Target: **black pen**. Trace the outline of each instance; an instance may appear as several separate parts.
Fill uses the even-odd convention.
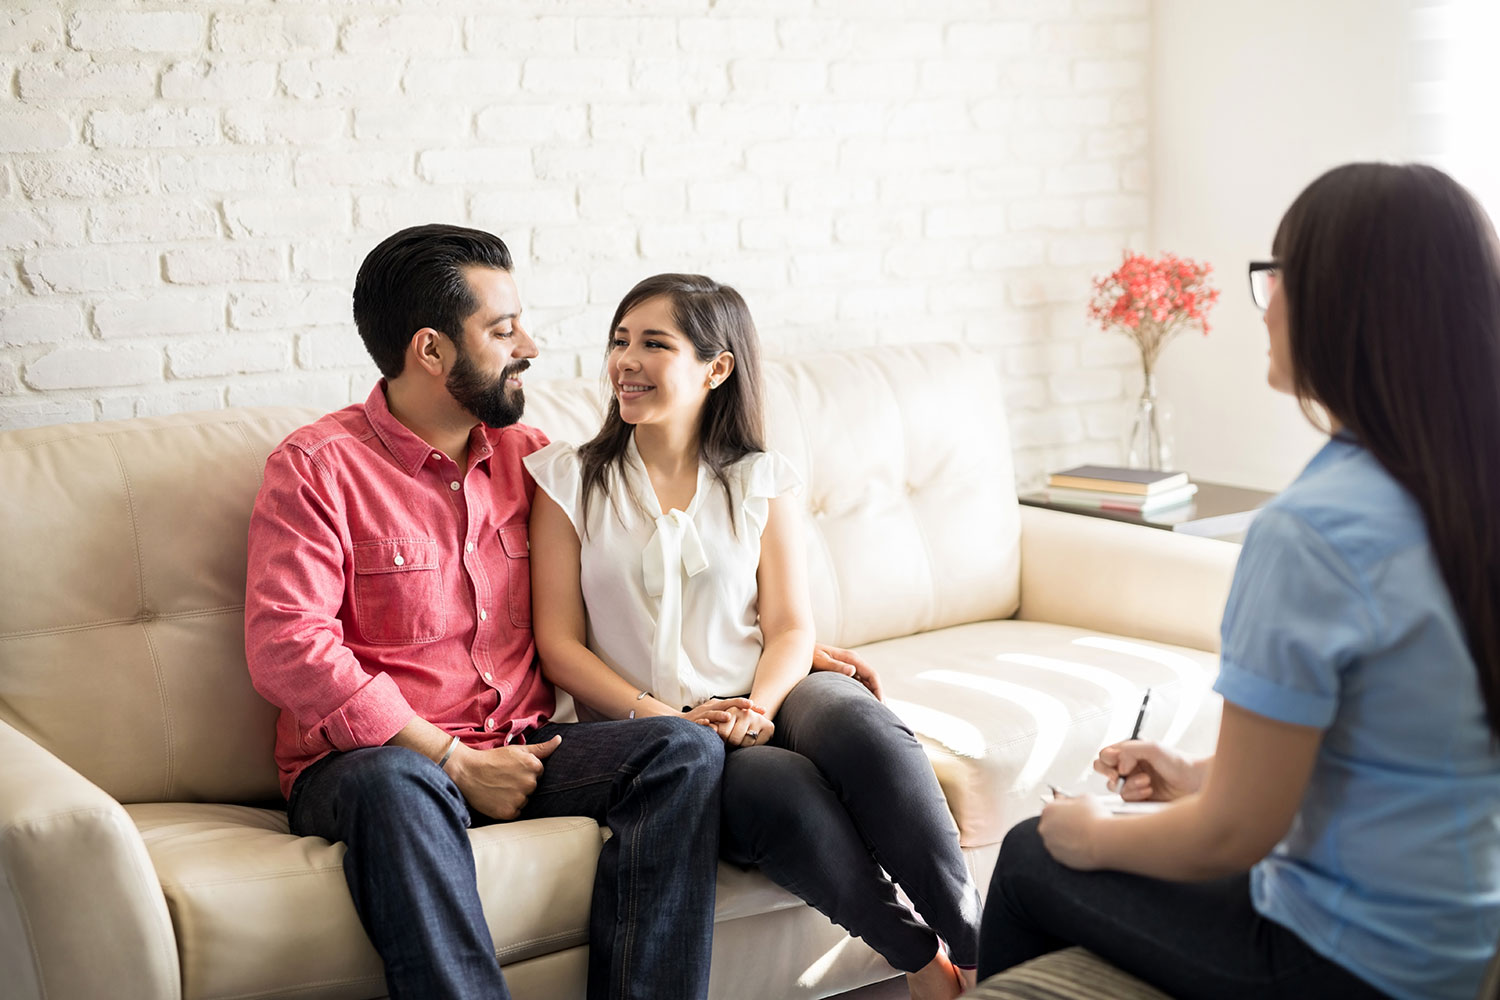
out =
[[[1137,740],[1140,736],[1151,692],[1151,688],[1147,687],[1129,740]]]

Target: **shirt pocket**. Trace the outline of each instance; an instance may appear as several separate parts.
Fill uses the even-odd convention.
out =
[[[353,546],[354,583],[353,594],[355,628],[362,639],[373,644],[427,643],[440,639],[445,635],[446,620],[437,543],[430,539],[399,537],[356,542]]]
[[[497,533],[505,556],[509,616],[512,624],[518,627],[529,628],[532,622],[528,527],[523,524],[500,527]]]

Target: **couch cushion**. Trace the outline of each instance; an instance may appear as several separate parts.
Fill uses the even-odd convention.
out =
[[[1171,742],[1192,753],[1211,751],[1216,734],[1220,700],[1210,689],[1217,670],[1217,657],[1212,653],[1065,626],[1010,620],[964,625],[863,646],[859,651],[881,674],[888,704],[915,731],[927,749],[967,847],[998,842],[1013,824],[1039,811],[1038,795],[1047,783],[1071,787],[1092,773],[1091,765],[1100,746],[1129,737],[1145,687],[1152,687],[1151,707],[1142,735]]]
[[[0,434],[0,482],[5,484],[6,517],[0,519],[0,547],[27,572],[0,577],[0,716],[123,802],[171,800],[254,800],[278,794],[272,752],[275,712],[251,687],[243,656],[243,617],[247,523],[267,454],[285,434],[311,417],[311,410],[224,411],[220,412],[34,429]]]
[[[144,838],[167,898],[181,955],[184,999],[275,996],[366,997],[383,993],[382,967],[353,909],[342,869],[343,845],[289,834],[284,811],[240,806],[162,803],[127,806]],[[501,963],[519,961],[586,942],[592,883],[601,841],[598,825],[584,818],[558,818],[489,825],[471,831],[481,898]]]

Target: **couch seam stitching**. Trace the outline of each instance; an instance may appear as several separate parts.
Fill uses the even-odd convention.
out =
[[[163,777],[163,798],[169,798],[173,768],[173,756],[171,736],[172,724],[168,698],[160,660],[147,623],[148,612],[144,581],[144,561],[142,553],[141,531],[131,478],[112,434],[105,439],[114,457],[121,480],[135,554],[137,593],[137,613],[136,622],[140,627],[151,659],[163,720],[163,747],[165,759],[165,771]]]
[[[112,626],[138,624],[145,616],[139,615],[135,617],[118,617],[60,626],[51,626],[40,628],[0,633],[0,642],[15,639],[61,634]],[[165,613],[152,616],[153,620],[165,621],[225,614],[244,610],[244,603],[207,608]]]
[[[175,773],[175,755],[173,737],[174,726],[167,689],[156,644],[152,636],[150,621],[139,622],[150,656],[157,684],[163,718],[165,761],[165,772],[163,776],[163,801],[172,801],[171,789]]]
[[[246,450],[246,455],[250,459],[252,468],[256,470],[257,480],[257,494],[260,487],[264,485],[264,460],[257,464],[255,460],[257,451],[249,438],[243,421],[234,421],[231,425],[237,433]]]

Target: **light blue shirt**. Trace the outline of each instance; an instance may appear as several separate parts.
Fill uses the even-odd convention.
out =
[[[1222,624],[1222,666],[1216,689],[1231,703],[1262,716],[1324,730],[1314,770],[1292,826],[1276,849],[1251,872],[1252,901],[1260,914],[1296,932],[1312,948],[1397,998],[1472,1000],[1500,932],[1500,756],[1493,752],[1476,670],[1415,501],[1365,449],[1342,435],[1329,441],[1292,485],[1260,513],[1245,540]]]

